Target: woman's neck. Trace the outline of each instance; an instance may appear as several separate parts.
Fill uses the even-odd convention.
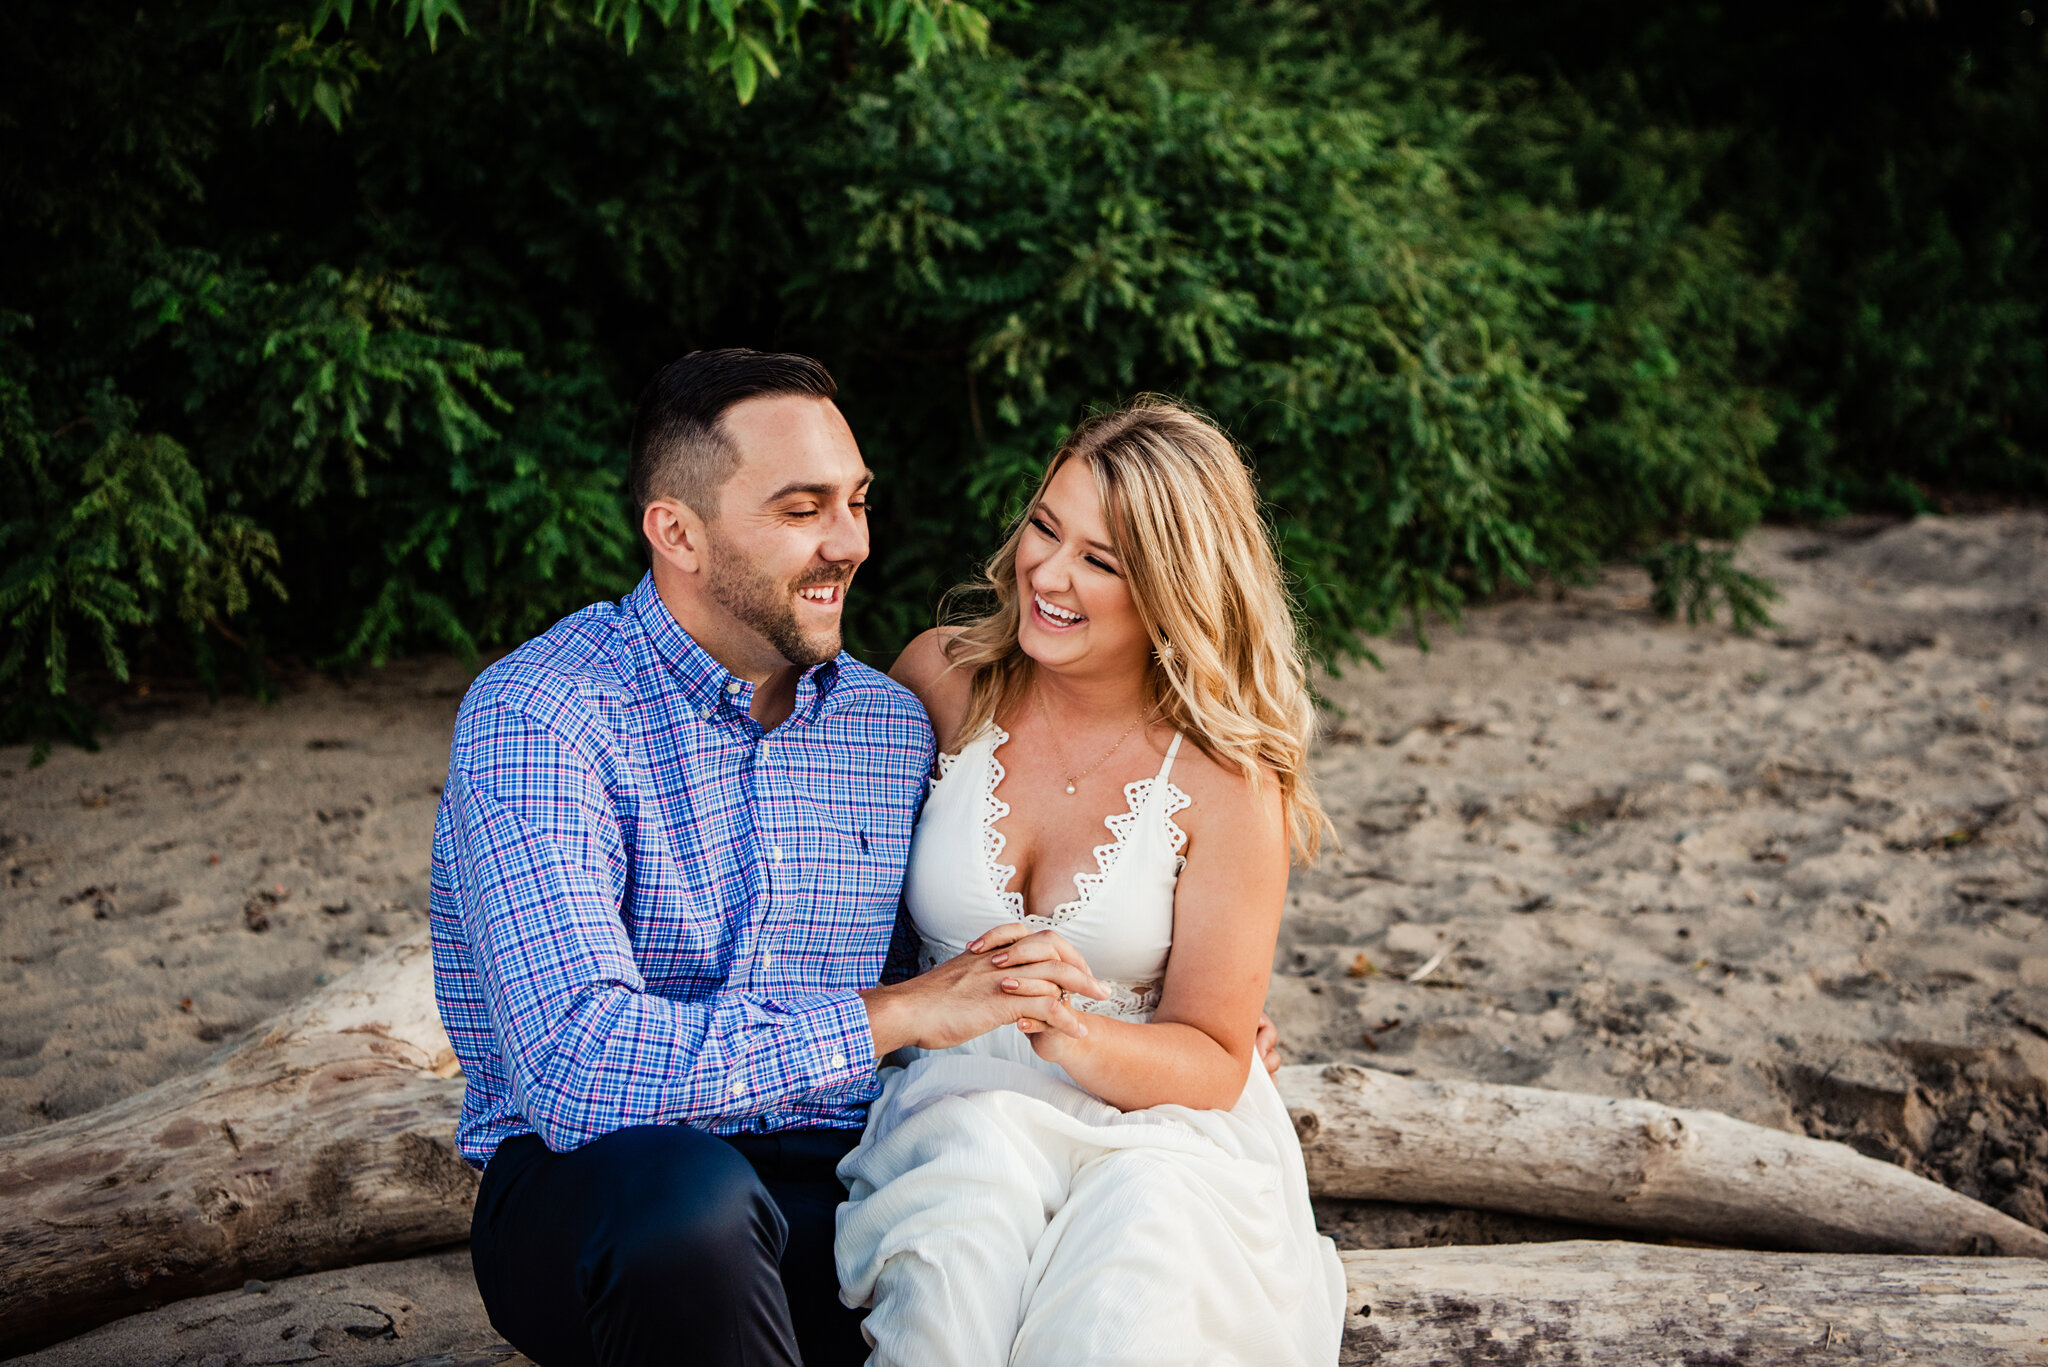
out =
[[[1047,709],[1065,724],[1078,729],[1127,724],[1144,709],[1146,702],[1143,670],[1135,669],[1084,673],[1047,667],[1034,662],[1028,688],[1037,692]]]

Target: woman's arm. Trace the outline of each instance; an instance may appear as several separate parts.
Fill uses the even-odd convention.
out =
[[[1190,796],[1187,862],[1179,878],[1174,904],[1174,937],[1159,1007],[1147,1025],[1088,1014],[1085,1039],[1043,1031],[1033,1034],[1034,1048],[1103,1100],[1126,1110],[1171,1103],[1200,1108],[1229,1108],[1243,1091],[1255,1048],[1255,1030],[1266,994],[1288,876],[1288,846],[1277,777],[1269,772],[1255,794],[1241,776],[1184,750]],[[1049,986],[1029,976],[1040,951],[1021,941],[1012,950],[1018,991],[1037,992]]]
[[[958,629],[941,627],[924,631],[905,648],[889,671],[890,677],[908,688],[923,706],[932,722],[940,750],[949,750],[956,744],[958,727],[964,718],[971,692],[971,671],[952,668],[944,653],[944,644]]]

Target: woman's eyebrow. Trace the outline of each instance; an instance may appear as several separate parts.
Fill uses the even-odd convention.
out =
[[[1032,516],[1040,516],[1059,528],[1059,515],[1041,502],[1032,509]],[[1089,545],[1107,555],[1114,555],[1116,548],[1107,541],[1097,541],[1092,537],[1087,537],[1080,545]]]
[[[1061,519],[1042,501],[1035,506],[1032,515],[1047,519],[1057,526],[1061,525]],[[1087,538],[1083,544],[1112,556],[1117,555],[1114,547],[1099,540]]]

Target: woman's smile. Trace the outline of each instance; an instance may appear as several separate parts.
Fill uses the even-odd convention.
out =
[[[1039,625],[1045,629],[1055,631],[1066,631],[1087,622],[1086,616],[1076,611],[1058,606],[1034,591],[1032,598],[1034,615]]]

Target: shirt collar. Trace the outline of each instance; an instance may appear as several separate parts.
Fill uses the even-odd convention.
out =
[[[754,684],[731,674],[680,625],[658,594],[649,571],[626,601],[658,658],[682,687],[693,709],[709,717],[729,709],[743,716],[749,714]],[[791,721],[810,722],[823,714],[836,682],[844,674],[840,664],[848,658],[843,650],[837,657],[805,670],[798,680]]]

